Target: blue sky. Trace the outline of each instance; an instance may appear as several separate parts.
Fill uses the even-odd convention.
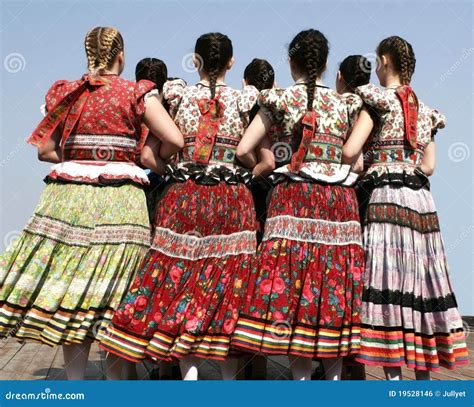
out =
[[[197,76],[186,68],[197,37],[204,32],[221,31],[233,40],[236,63],[226,79],[231,86],[240,87],[244,66],[255,57],[268,59],[275,68],[277,83],[284,87],[291,83],[286,54],[287,45],[298,31],[308,28],[317,28],[327,35],[331,45],[328,69],[323,82],[333,87],[338,63],[348,54],[364,54],[372,58],[378,41],[396,33],[411,42],[416,52],[417,65],[413,86],[421,101],[444,112],[448,119],[447,128],[437,136],[438,168],[432,179],[432,189],[439,212],[442,231],[451,267],[453,284],[463,315],[474,315],[473,284],[473,154],[473,76],[472,1],[405,1],[195,1],[1,1],[1,53],[0,82],[1,90],[0,185],[0,248],[4,247],[23,227],[37,203],[43,187],[42,180],[49,166],[36,160],[36,150],[24,142],[41,118],[39,108],[50,85],[57,79],[76,79],[87,69],[82,40],[86,32],[96,25],[117,27],[124,36],[126,49],[125,78],[133,79],[135,63],[143,57],[159,57],[167,63],[170,75],[182,77],[191,83],[197,81]]]

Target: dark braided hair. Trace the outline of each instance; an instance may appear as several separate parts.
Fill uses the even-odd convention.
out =
[[[372,66],[370,61],[365,57],[361,55],[350,55],[343,60],[340,65],[339,70],[344,82],[352,93],[356,88],[363,85],[370,83],[370,78]]]
[[[140,60],[136,66],[135,72],[136,80],[137,81],[145,79],[151,81],[155,83],[160,93],[162,92],[164,83],[167,81],[167,77],[168,73],[166,64],[162,60],[155,58],[145,58]]]
[[[247,66],[244,71],[244,78],[248,85],[253,85],[260,91],[264,89],[268,89],[272,88],[275,80],[275,74],[272,66],[267,60],[263,59],[254,58]]]
[[[325,69],[329,51],[329,46],[326,37],[318,30],[311,29],[299,32],[291,42],[289,48],[289,57],[300,71],[307,75],[307,109],[312,111],[317,78],[321,76]]]
[[[219,33],[209,33],[201,35],[197,40],[195,47],[195,53],[199,63],[199,70],[202,70],[208,74],[209,78],[211,94],[211,98],[215,99],[215,94],[217,78],[224,70],[227,64],[233,55],[233,49],[231,40],[226,35]]]
[[[415,70],[416,60],[413,49],[410,43],[398,36],[391,36],[381,41],[377,48],[377,55],[380,57],[385,54],[389,55],[396,71],[400,74],[400,79],[403,85],[409,85],[413,74]]]

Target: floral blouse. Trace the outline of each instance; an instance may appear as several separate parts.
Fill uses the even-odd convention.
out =
[[[317,85],[314,98],[313,105],[316,115],[316,131],[303,161],[305,165],[300,175],[304,173],[314,179],[337,182],[347,177],[350,171],[350,166],[342,166],[342,147],[349,131],[362,106],[362,100],[356,95],[343,97],[325,86]],[[301,143],[302,131],[301,121],[307,110],[307,94],[306,85],[297,83],[287,88],[275,88],[262,91],[259,100],[260,107],[278,129],[272,138],[273,145],[272,149],[274,153],[277,167],[285,167],[276,171],[285,172],[289,162]]]
[[[436,110],[430,108],[423,103],[419,101],[417,129],[417,146],[415,150],[405,141],[403,109],[395,89],[381,89],[372,84],[357,87],[356,92],[362,99],[374,119],[374,128],[364,149],[364,157],[365,165],[368,169],[366,173],[381,176],[388,173],[406,173],[411,175],[421,163],[425,149],[438,129],[445,128],[445,116]]]
[[[115,182],[122,180],[131,180],[144,185],[149,181],[143,171],[136,166],[136,158],[142,144],[142,119],[145,109],[144,96],[156,86],[150,81],[131,82],[116,75],[104,75],[105,84],[93,90],[85,103],[83,110],[72,132],[63,145],[63,163],[53,166],[52,170],[48,177],[52,180],[70,181],[100,184],[107,180]],[[46,95],[46,110],[49,111],[75,87],[72,81],[61,80],[54,83]]]
[[[234,166],[236,148],[242,137],[245,129],[249,125],[249,113],[255,105],[259,94],[258,90],[252,86],[246,86],[242,91],[233,89],[225,85],[216,85],[216,95],[223,106],[224,110],[223,116],[216,136],[214,145],[210,155],[209,165],[215,165]],[[201,114],[198,103],[201,99],[210,98],[210,87],[200,83],[192,86],[187,86],[183,80],[177,79],[165,83],[163,90],[163,96],[169,105],[171,115],[184,136],[185,146],[178,156],[178,164],[192,163],[197,132]]]

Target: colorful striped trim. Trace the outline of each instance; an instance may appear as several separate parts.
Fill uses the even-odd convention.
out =
[[[209,334],[201,335],[188,332],[173,336],[168,333],[160,331],[156,331],[151,338],[146,338],[129,331],[121,327],[111,325],[101,337],[100,347],[105,350],[125,359],[135,362],[139,362],[145,359],[149,359],[154,361],[163,360],[168,361],[174,359],[180,359],[186,356],[194,356],[205,359],[224,360],[229,353],[230,341],[230,336],[219,334]]]
[[[207,258],[219,258],[231,255],[250,254],[252,255],[256,253],[256,231],[243,231],[226,235],[201,236],[198,234],[183,234],[177,233],[167,228],[157,227],[154,234],[152,249],[171,257],[192,260],[192,261]]]
[[[107,224],[95,225],[93,228],[89,227],[71,224],[61,220],[35,213],[25,228],[25,232],[44,237],[71,246],[80,246],[87,247],[91,245],[125,244],[133,244],[148,247],[150,243],[150,231],[148,227],[136,224]]]
[[[288,215],[282,215],[267,219],[265,226],[263,241],[267,241],[276,238],[288,239],[295,241],[308,242],[329,245],[343,245],[354,244],[362,246],[362,240],[361,227],[359,221],[350,221],[344,222],[330,221],[322,219],[316,219],[300,218]]]
[[[356,357],[357,361],[368,365],[387,366],[401,366],[405,365],[409,368],[423,370],[438,371],[441,366],[452,370],[457,366],[469,363],[468,353],[463,330],[457,330],[448,334],[424,335],[398,328],[376,327],[368,328],[362,327],[360,352]]]
[[[110,323],[113,316],[113,310],[109,309],[93,310],[69,310],[59,309],[54,312],[50,312],[37,307],[23,308],[5,303],[0,306],[0,337],[5,338],[14,337],[20,339],[34,340],[51,346],[62,344],[81,343],[87,338],[99,339],[104,331]]]
[[[328,358],[351,355],[358,352],[360,345],[360,326],[343,326],[338,328],[326,327],[311,327],[307,325],[299,324],[291,325],[285,321],[271,321],[244,316],[240,316],[232,340],[231,347],[243,350],[267,354],[293,355],[314,358]]]
[[[368,207],[365,223],[388,223],[403,227],[407,227],[424,234],[428,233],[439,232],[440,230],[438,216],[436,212],[420,213],[413,209],[396,204],[382,203],[370,203]]]

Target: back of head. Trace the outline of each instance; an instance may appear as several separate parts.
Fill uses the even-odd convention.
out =
[[[275,76],[273,68],[269,62],[263,59],[254,58],[251,62],[245,69],[244,74],[244,78],[248,85],[254,85],[258,90],[269,89],[273,87],[275,79]]]
[[[198,69],[203,71],[209,75],[209,79],[211,91],[211,98],[215,99],[215,93],[217,78],[225,69],[228,63],[231,59],[233,55],[233,48],[231,40],[226,35],[219,33],[207,33],[199,37],[196,42],[195,49],[196,58],[199,64]]]
[[[316,81],[322,74],[325,70],[329,51],[329,46],[326,37],[319,30],[310,29],[299,32],[291,42],[289,48],[289,57],[301,73],[304,73],[307,77],[307,90],[308,96],[307,109],[312,111],[313,107],[314,92],[316,85]]]
[[[88,70],[92,75],[96,75],[100,74],[104,71],[111,68],[118,54],[124,50],[124,44],[123,39],[120,33],[117,29],[110,27],[95,27],[86,34],[85,41],[85,47],[88,64]]]
[[[159,92],[162,92],[164,83],[167,81],[167,67],[165,63],[161,60],[156,58],[144,58],[138,62],[135,71],[136,81],[143,80],[148,80],[154,82],[158,88]]]
[[[371,70],[372,66],[370,61],[365,57],[361,55],[350,55],[344,59],[340,65],[339,69],[344,82],[353,93],[356,87],[368,84],[370,81]]]
[[[400,76],[400,81],[405,85],[409,85],[413,74],[415,70],[416,60],[413,48],[410,43],[398,36],[391,36],[381,41],[377,48],[377,54],[380,58],[383,55],[389,55],[395,70]]]

